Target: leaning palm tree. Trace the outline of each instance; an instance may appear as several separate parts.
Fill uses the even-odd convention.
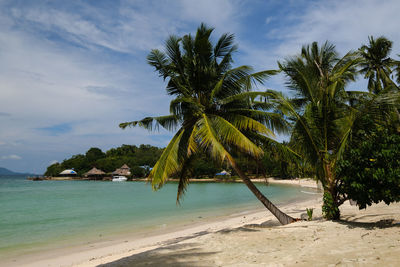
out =
[[[354,80],[357,73],[357,67],[361,60],[356,53],[350,52],[343,57],[339,58],[334,46],[326,41],[320,48],[316,42],[310,45],[303,47],[300,55],[285,60],[280,66],[287,78],[287,85],[294,93],[294,97],[288,99],[281,94],[275,94],[275,101],[280,104],[280,109],[291,117],[294,122],[291,136],[293,148],[315,167],[318,180],[322,183],[324,190],[323,208],[324,216],[329,219],[338,219],[340,215],[338,207],[347,199],[347,195],[340,195],[338,188],[341,179],[335,173],[336,163],[340,160],[356,122],[364,114],[372,114],[374,118],[384,120],[393,108],[397,95],[390,91],[391,86],[383,88],[378,94],[363,92],[349,92],[344,90],[349,82]]]
[[[285,130],[285,121],[277,114],[264,111],[258,108],[262,106],[264,110],[269,104],[264,102],[258,102],[254,99],[262,93],[250,91],[255,82],[262,82],[276,71],[266,71],[254,73],[249,65],[232,68],[232,54],[236,49],[233,35],[223,34],[214,46],[209,40],[213,29],[201,24],[194,38],[189,34],[182,37],[170,36],[166,42],[166,51],[152,50],[147,59],[149,64],[153,66],[164,79],[169,79],[166,89],[168,94],[176,98],[170,102],[170,115],[158,117],[149,117],[136,121],[121,123],[119,127],[124,128],[131,126],[140,126],[151,130],[160,126],[170,130],[178,130],[163,152],[150,174],[152,185],[155,190],[159,188],[172,176],[179,177],[177,199],[178,203],[185,190],[189,180],[185,174],[188,166],[196,153],[205,152],[218,162],[227,162],[266,208],[272,212],[282,224],[287,224],[296,220],[281,211],[263,195],[251,181],[239,168],[233,156],[233,152],[245,153],[255,158],[262,157],[263,151],[254,142],[255,138],[262,138],[274,142],[271,138],[274,130]]]
[[[367,39],[369,39],[369,44],[361,46],[359,52],[362,58],[361,67],[360,71],[368,81],[368,87],[369,91],[374,93],[378,93],[382,90],[389,85],[396,86],[396,84],[392,81],[391,76],[395,67],[399,62],[389,57],[392,47],[392,43],[393,42],[382,36],[376,39],[371,36]]]

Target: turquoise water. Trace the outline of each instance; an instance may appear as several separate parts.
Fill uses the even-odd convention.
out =
[[[193,183],[189,185],[188,190],[180,207],[175,204],[176,197],[177,183],[171,183],[167,184],[157,192],[153,192],[150,185],[143,182],[110,182],[88,181],[29,181],[25,179],[10,179],[0,178],[0,256],[12,254],[16,255],[43,249],[50,244],[53,246],[100,240],[127,231],[134,232],[153,231],[213,217],[226,215],[250,209],[264,208],[243,183]],[[309,195],[302,193],[298,187],[272,185],[266,186],[259,183],[260,190],[276,204],[282,204],[296,199],[309,197]]]

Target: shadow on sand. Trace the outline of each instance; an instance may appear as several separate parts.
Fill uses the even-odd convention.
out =
[[[217,265],[214,261],[199,261],[200,257],[204,259],[207,256],[220,253],[219,251],[215,251],[211,252],[202,250],[199,243],[191,242],[180,243],[211,232],[206,231],[202,231],[189,236],[173,239],[163,242],[161,246],[157,248],[123,258],[106,264],[97,265],[103,267],[117,267],[140,266],[166,266],[170,267],[174,266],[178,267],[185,266],[213,266]],[[258,228],[272,227],[278,225],[272,221],[267,221],[261,224],[251,224],[236,228],[230,229],[224,229],[217,232],[217,233],[224,234],[232,232],[238,232],[242,231],[247,232],[256,232]]]
[[[363,222],[351,221],[343,219],[335,221],[340,224],[345,225],[349,228],[351,229],[358,228],[370,229],[377,228],[385,228],[396,227],[400,227],[400,222],[393,219],[382,219],[378,221],[372,222]]]
[[[185,243],[183,244],[177,244],[169,245],[158,248],[144,252],[120,259],[116,261],[105,264],[98,266],[107,267],[148,266],[174,266],[178,267],[183,266],[207,266],[214,264],[210,262],[199,262],[199,257],[208,256],[219,252],[204,252],[200,251],[197,243]]]

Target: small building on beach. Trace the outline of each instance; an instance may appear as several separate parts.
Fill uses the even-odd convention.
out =
[[[98,179],[102,179],[105,174],[106,174],[105,172],[101,170],[96,168],[97,167],[93,167],[93,168],[84,174],[84,176],[89,178],[97,180]]]
[[[129,176],[131,175],[130,168],[127,164],[124,164],[124,165],[117,169],[113,172],[112,173],[113,176]]]
[[[72,169],[67,169],[63,171],[59,174],[62,177],[73,177],[77,176],[77,173]]]
[[[224,176],[229,177],[232,175],[230,173],[224,170],[219,173],[214,174],[217,176]]]

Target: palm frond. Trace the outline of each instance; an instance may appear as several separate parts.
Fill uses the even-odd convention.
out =
[[[148,176],[151,180],[153,189],[157,190],[162,187],[167,180],[170,176],[176,174],[181,170],[181,166],[184,159],[178,157],[179,147],[180,142],[182,137],[185,131],[181,128],[175,135],[165,149],[157,162]]]
[[[189,110],[193,115],[201,112],[204,108],[198,101],[192,97],[181,96],[176,98],[170,102],[170,113],[171,113],[179,117],[183,117],[183,114],[188,113]]]
[[[231,94],[236,92],[240,90],[244,79],[250,75],[251,75],[252,68],[248,66],[244,65],[227,71],[224,74],[215,85],[211,92],[211,98],[215,97],[223,91],[224,95]]]
[[[167,116],[151,117],[147,117],[139,121],[126,122],[124,123],[118,124],[120,128],[124,129],[127,127],[133,127],[138,126],[146,129],[150,131],[154,130],[154,129],[158,130],[160,125],[167,130],[171,131],[175,130],[178,125],[179,121],[177,116],[173,115],[165,115]]]
[[[227,118],[233,117],[233,121],[236,116],[244,116],[248,118],[256,120],[258,122],[268,129],[271,134],[264,133],[267,135],[272,137],[276,136],[272,132],[284,133],[288,133],[290,126],[289,122],[280,114],[276,112],[269,112],[261,110],[252,109],[238,108],[227,109],[228,113]]]
[[[270,90],[270,91],[261,92],[257,91],[247,92],[242,92],[232,95],[226,97],[219,100],[218,99],[218,104],[223,105],[236,101],[249,101],[249,99],[252,103],[257,97],[261,97],[266,100],[275,98],[275,94],[274,92]]]
[[[231,123],[220,116],[210,115],[209,118],[210,126],[214,129],[219,129],[216,131],[218,139],[222,143],[237,147],[239,150],[256,158],[258,158],[264,153],[261,149],[249,139],[237,128]],[[248,122],[247,126],[251,126],[256,127],[260,126],[260,128],[265,127],[261,124],[257,124],[257,122],[253,121],[255,123]],[[236,122],[240,123],[238,122],[239,118]]]
[[[164,81],[171,73],[169,69],[169,63],[170,63],[165,54],[157,49],[153,49],[149,54],[147,57],[147,62],[155,68],[157,72],[158,70],[160,78],[161,77],[163,77]]]
[[[229,54],[230,54],[237,49],[237,46],[233,45],[234,39],[234,35],[225,33],[219,39],[214,49],[214,57],[217,58],[222,58]]]
[[[226,159],[229,154],[228,152],[218,139],[218,135],[210,119],[206,114],[203,114],[203,118],[198,121],[197,125],[197,139],[199,140],[199,144],[207,151],[208,151],[212,158],[218,162],[222,162]]]
[[[180,202],[184,194],[186,193],[187,187],[189,183],[189,177],[187,173],[188,167],[193,159],[193,157],[188,157],[183,164],[182,168],[180,172],[176,201],[177,205],[180,205]]]
[[[275,134],[268,128],[263,124],[256,120],[250,117],[237,114],[234,114],[229,121],[230,121],[232,125],[236,128],[240,130],[249,131],[253,131],[258,133],[264,135],[271,137],[275,137]]]

